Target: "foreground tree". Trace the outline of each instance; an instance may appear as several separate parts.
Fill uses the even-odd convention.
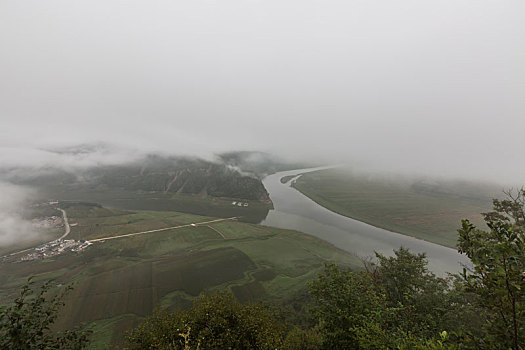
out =
[[[462,228],[458,231],[460,235],[458,247],[459,252],[466,254],[473,263],[473,269],[464,269],[462,278],[468,290],[477,295],[480,307],[487,311],[487,319],[484,325],[484,335],[476,346],[489,349],[525,349],[525,214],[524,210],[525,200],[525,192],[522,188],[516,195],[509,191],[505,200],[494,200],[494,211],[484,214],[485,221],[489,229],[488,231],[478,229],[466,219],[462,223]]]
[[[428,261],[425,254],[414,254],[402,247],[398,250],[394,250],[394,256],[388,257],[375,253],[379,263],[373,273],[377,285],[384,290],[388,308],[398,308],[396,315],[398,328],[427,337],[433,337],[449,327],[448,321],[450,313],[458,311],[451,307],[451,297],[453,292],[446,280],[438,277],[428,270]]]
[[[403,248],[394,251],[394,256],[388,257],[376,253],[378,264],[369,265],[367,271],[356,272],[341,268],[333,264],[326,265],[325,270],[310,286],[310,291],[316,302],[312,311],[319,324],[319,328],[322,336],[322,347],[326,349],[340,348],[351,349],[422,349],[426,348],[445,349],[454,349],[458,340],[456,334],[450,334],[463,324],[461,312],[470,311],[465,305],[465,295],[444,279],[436,276],[427,269],[427,260],[424,254],[414,254]]]
[[[327,264],[323,273],[319,275],[317,279],[312,282],[309,289],[315,301],[315,305],[312,309],[312,314],[318,322],[318,326],[323,338],[322,347],[328,349],[355,349],[360,347],[360,335],[370,334],[378,342],[385,343],[387,339],[383,333],[381,322],[391,310],[387,310],[384,293],[378,293],[374,287],[374,282],[371,274],[364,272],[354,272],[348,269],[343,269],[334,264]]]
[[[59,309],[64,305],[63,300],[64,295],[72,288],[67,286],[61,293],[50,296],[49,292],[51,281],[46,282],[38,291],[33,290],[34,283],[30,278],[25,286],[23,286],[19,297],[14,301],[13,305],[0,309],[0,349],[38,350],[57,349],[84,349],[88,344],[88,333],[78,330],[74,330],[62,332],[53,332],[50,328],[57,318]]]
[[[177,310],[173,312],[158,310],[142,324],[133,331],[128,338],[131,349],[271,349],[282,348],[285,332],[285,327],[275,316],[262,306],[251,304],[241,304],[236,301],[231,293],[220,293],[213,295],[201,295],[187,311]]]

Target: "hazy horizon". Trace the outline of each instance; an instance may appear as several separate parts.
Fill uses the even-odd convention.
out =
[[[520,161],[525,107],[525,25],[521,18],[525,5],[522,1],[397,1],[231,1],[219,2],[198,0],[190,2],[147,1],[77,2],[61,1],[3,1],[0,7],[0,41],[3,51],[0,57],[0,166],[90,165],[119,163],[143,154],[154,153],[197,156],[209,159],[218,153],[237,150],[265,151],[289,159],[350,164],[355,167],[390,172],[493,181],[521,185],[525,167]],[[68,158],[48,150],[98,142],[108,144],[113,151]]]

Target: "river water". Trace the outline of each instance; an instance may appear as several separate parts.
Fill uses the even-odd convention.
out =
[[[274,210],[271,210],[261,224],[269,226],[300,231],[322,239],[331,243],[339,248],[361,257],[372,257],[377,252],[389,256],[393,255],[393,249],[397,249],[401,246],[408,248],[413,252],[426,254],[429,261],[429,269],[442,276],[445,272],[457,272],[461,270],[463,264],[469,264],[468,258],[453,249],[376,227],[335,213],[319,205],[289,185],[292,180],[283,185],[280,180],[283,176],[297,175],[318,170],[326,169],[331,167],[320,167],[279,172],[266,177],[263,182],[274,205]]]

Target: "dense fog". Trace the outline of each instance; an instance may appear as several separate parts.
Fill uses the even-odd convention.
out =
[[[27,211],[31,198],[33,193],[26,188],[6,183],[0,182],[0,247],[11,245],[11,244],[30,240],[36,237],[38,230],[33,226],[23,217],[23,213]]]
[[[45,149],[101,142],[132,150],[126,154],[132,157],[137,151],[210,156],[218,152],[237,149],[270,151],[293,159],[313,157],[331,162],[345,162],[381,169],[517,181],[521,179],[525,166],[516,159],[521,159],[525,103],[525,26],[521,15],[525,10],[523,1],[298,1],[294,0],[242,1],[91,1],[76,2],[58,1],[2,1],[0,15],[0,116],[2,123],[0,142],[2,163],[63,162]],[[119,157],[105,154],[102,161],[119,161]]]

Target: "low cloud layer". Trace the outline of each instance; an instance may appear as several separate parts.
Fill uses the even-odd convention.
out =
[[[19,165],[79,167],[122,162],[149,153],[192,155],[209,158],[214,154],[232,150],[263,150],[294,160],[314,159],[387,171],[494,180],[519,184],[525,172],[522,156],[525,125],[525,29],[523,1],[390,1],[244,0],[218,1],[199,0],[182,2],[152,0],[71,2],[66,0],[36,1],[4,1],[0,6],[0,121],[0,166]],[[110,150],[103,149],[84,154],[57,154],[53,150],[78,144],[111,144]]]
[[[138,159],[146,154],[137,149],[127,149],[113,145],[103,144],[83,144],[81,145],[73,145],[65,147],[44,148],[20,147],[0,147],[0,168],[16,170],[18,168],[30,169],[35,170],[49,168],[53,168],[72,171],[73,172],[87,168],[99,166],[119,164],[130,162]]]
[[[22,187],[0,182],[0,247],[8,246],[14,244],[32,240],[37,237],[38,233],[36,229],[32,226],[30,222],[23,218],[22,214],[27,210],[28,202],[32,196],[31,191]]]

